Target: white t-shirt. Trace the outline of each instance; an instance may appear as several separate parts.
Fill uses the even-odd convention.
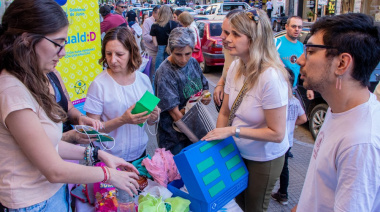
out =
[[[269,1],[266,3],[267,9],[272,9],[273,7],[273,6],[272,2]]]
[[[148,77],[144,74],[139,72],[135,72],[136,74],[135,82],[130,85],[123,86],[119,84],[110,76],[106,70],[97,76],[90,86],[87,95],[86,101],[84,107],[85,111],[93,114],[100,115],[103,121],[107,121],[121,116],[129,108],[139,100],[146,91],[153,93],[152,86]],[[133,124],[126,124],[109,133],[110,136],[114,137],[116,143],[114,148],[108,152],[114,155],[122,158],[128,161],[134,160],[141,156],[146,148],[148,140],[148,137],[145,131],[146,123],[143,127]],[[107,147],[111,147],[111,142],[104,142]],[[100,142],[94,142],[97,146],[101,147]]]
[[[293,145],[294,131],[295,127],[295,123],[299,116],[301,116],[306,113],[305,112],[299,101],[296,97],[292,96],[293,97],[289,99],[288,105],[288,109],[287,126],[288,134],[289,146],[292,147]]]
[[[323,125],[317,137],[302,192],[300,198],[297,210],[301,212],[306,211],[310,212],[331,211],[376,212],[380,211],[380,102],[377,101],[375,96],[372,93],[368,101],[348,111],[341,113],[332,113],[330,108],[329,108]]]
[[[255,129],[267,127],[264,114],[264,110],[278,108],[288,104],[288,86],[286,81],[280,72],[273,68],[267,68],[259,77],[255,86],[247,92],[235,115],[232,126],[236,126]],[[285,154],[289,147],[288,137],[284,136],[283,142],[279,143],[253,140],[242,138],[234,138],[242,156],[247,159],[255,161],[269,161],[277,158]],[[231,64],[227,74],[225,89],[225,93],[230,95],[228,105],[230,110],[244,83],[244,77],[242,76],[235,81],[235,76],[237,72],[238,60],[234,60]],[[288,135],[286,131],[284,135]]]

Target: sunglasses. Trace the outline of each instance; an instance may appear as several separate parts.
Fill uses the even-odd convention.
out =
[[[128,8],[128,6],[119,6],[122,8]]]
[[[246,12],[246,15],[252,20],[256,22],[256,24],[258,24],[259,18],[259,16],[256,10],[254,9],[255,10],[250,10]]]
[[[43,38],[44,38],[52,43],[57,47],[59,47],[59,49],[57,53],[58,55],[60,53],[67,43],[66,39],[65,42],[63,45],[61,45],[48,38],[44,36]]]

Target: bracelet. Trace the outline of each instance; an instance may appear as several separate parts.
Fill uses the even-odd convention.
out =
[[[224,88],[224,84],[220,85],[216,85],[215,88],[219,86],[223,86]]]
[[[108,181],[108,176],[106,175],[108,175],[106,170],[104,166],[101,166],[102,169],[104,173],[104,177],[103,181],[100,182],[105,183],[106,183],[107,179]]]
[[[105,168],[107,169],[108,173],[108,181],[106,182],[110,182],[111,178],[111,174],[109,169],[106,165]]]

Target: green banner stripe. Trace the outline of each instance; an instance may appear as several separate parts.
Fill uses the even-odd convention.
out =
[[[236,181],[237,180],[245,174],[246,172],[243,166],[241,167],[232,173],[231,172],[231,177],[233,181]]]
[[[202,178],[206,186],[217,179],[217,178],[221,176],[219,171],[220,170],[216,169],[214,170]]]
[[[211,196],[212,197],[213,197],[219,193],[219,192],[225,188],[225,185],[223,181],[221,181],[215,185],[211,188],[209,189],[209,193]]]
[[[224,148],[221,150],[220,149],[220,153],[223,158],[225,157],[229,154],[235,150],[235,149],[233,145],[234,144],[230,144]]]
[[[199,173],[201,173],[207,169],[215,164],[215,163],[212,157],[210,157],[201,162],[197,164],[197,166]]]
[[[215,140],[210,142],[209,142],[205,145],[199,148],[201,153],[202,153],[214,146],[221,142],[223,140]]]
[[[235,156],[226,162],[226,165],[228,169],[229,170],[235,166],[240,163],[241,160],[240,159],[239,155],[235,155]]]

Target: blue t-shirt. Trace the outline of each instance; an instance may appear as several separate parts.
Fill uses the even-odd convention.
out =
[[[300,67],[296,62],[298,58],[302,55],[303,51],[303,45],[300,41],[296,40],[298,41],[295,43],[289,41],[285,36],[278,37],[275,42],[276,46],[281,59],[286,67],[292,70],[295,76],[295,77],[293,85],[294,88],[297,84],[298,78],[300,71]]]

